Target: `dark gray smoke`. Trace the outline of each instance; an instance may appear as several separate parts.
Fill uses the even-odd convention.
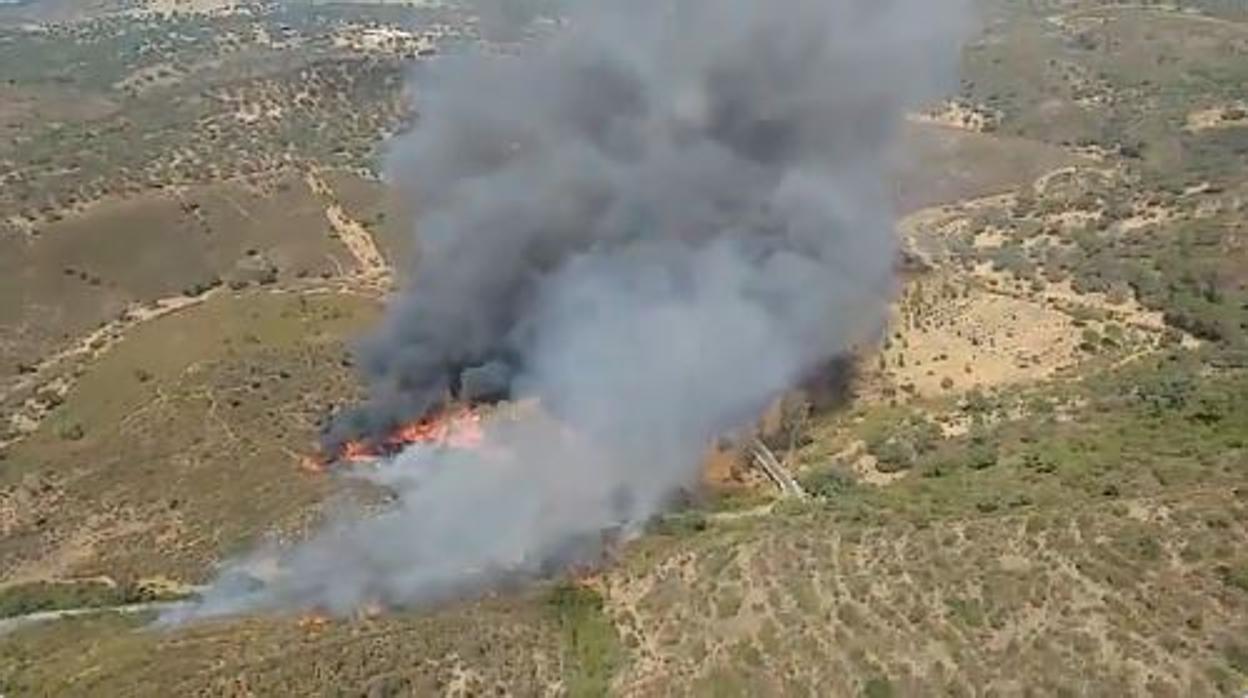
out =
[[[419,603],[545,572],[596,547],[605,531],[628,533],[696,480],[700,456],[712,438],[752,420],[769,401],[815,367],[877,330],[893,285],[894,221],[884,167],[904,112],[952,87],[964,17],[961,0],[603,0],[582,5],[553,40],[518,57],[456,60],[418,79],[419,127],[394,144],[390,175],[419,211],[420,256],[411,281],[360,355],[372,396],[365,408],[337,424],[337,437],[377,431],[427,412],[455,389],[537,398],[543,410],[491,422],[482,453],[407,452],[369,477],[394,492],[393,506],[380,515],[345,519],[281,556],[265,585],[241,590],[223,581],[208,598],[202,613],[314,604],[344,611],[364,602]]]

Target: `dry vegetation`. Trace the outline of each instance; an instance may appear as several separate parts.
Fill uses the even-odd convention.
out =
[[[1240,109],[1248,76],[1248,17],[1232,3],[1194,0],[1175,8],[1094,1],[984,2],[984,35],[968,47],[961,93],[913,119],[895,169],[910,268],[879,346],[864,348],[849,404],[777,411],[777,448],[812,497],[775,501],[726,454],[710,478],[735,488],[664,519],[596,576],[425,612],[328,621],[259,617],[155,633],[142,615],[88,615],[0,635],[0,692],[10,695],[309,695],[333,688],[346,695],[962,695],[1242,695],[1248,681],[1248,414],[1242,408],[1248,389],[1248,124]],[[405,126],[402,64],[476,28],[456,11],[380,6],[225,11],[159,5],[158,11],[61,24],[28,35],[0,28],[0,325],[0,616],[76,606],[109,606],[191,593],[223,556],[265,536],[296,536],[315,521],[331,487],[294,467],[330,406],[356,394],[343,344],[376,315],[377,301],[411,252],[409,216],[371,173],[379,134]]]
[[[485,603],[442,614],[388,617],[327,625],[298,622],[293,619],[258,618],[234,624],[211,624],[175,634],[143,630],[141,620],[104,616],[40,627],[24,634],[22,644],[5,644],[0,665],[20,670],[25,679],[5,685],[12,691],[66,695],[116,695],[161,697],[171,695],[316,695],[330,685],[343,694],[369,696],[430,695],[466,696],[505,693],[524,695],[558,694],[565,683],[559,616],[522,604]],[[112,638],[103,645],[91,638]]]
[[[608,582],[607,607],[634,659],[615,683],[622,694],[770,695],[785,694],[859,695],[888,688],[888,695],[972,695],[986,690],[1021,696],[1027,689],[1043,694],[1210,695],[1235,685],[1229,678],[1243,662],[1244,608],[1248,595],[1228,586],[1203,556],[1218,555],[1206,521],[1214,515],[1244,535],[1246,502],[1219,492],[1161,502],[1146,500],[1094,506],[1075,511],[983,517],[941,526],[845,526],[821,512],[750,522],[709,533],[684,546],[645,545]]]
[[[120,580],[162,575],[183,581],[201,581],[216,560],[264,528],[299,529],[325,494],[327,481],[297,476],[296,459],[314,443],[318,424],[332,404],[355,394],[342,342],[364,326],[377,309],[370,299],[336,294],[313,295],[257,291],[234,298],[216,297],[193,309],[134,328],[119,344],[88,368],[37,432],[7,451],[1,488],[3,583],[103,574]]]

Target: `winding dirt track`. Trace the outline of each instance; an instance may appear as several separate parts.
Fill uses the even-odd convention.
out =
[[[42,611],[0,619],[0,637],[20,629],[39,624],[72,618],[109,613],[128,615],[171,610],[184,606],[187,602],[179,601],[167,602],[150,602],[113,606]]]
[[[389,266],[371,234],[364,225],[350,217],[337,200],[331,187],[316,170],[310,170],[305,175],[305,181],[310,189],[323,200],[326,206],[325,212],[330,225],[356,261],[359,273],[365,279],[375,281],[388,282],[392,273]]]
[[[193,297],[179,295],[131,305],[116,319],[75,340],[65,348],[40,361],[32,370],[0,386],[0,405],[12,405],[12,411],[8,417],[17,435],[0,442],[0,450],[13,445],[37,429],[53,406],[36,395],[65,397],[73,385],[74,372],[70,367],[77,361],[84,367],[102,356],[126,336],[128,332],[145,323],[196,307],[217,296],[231,292],[222,286]],[[357,269],[334,278],[301,280],[270,287],[268,291],[278,293],[352,293],[381,298],[389,291],[392,277],[391,269],[373,237],[366,227],[349,216],[338,202],[332,188],[314,169],[305,174],[306,183],[324,202],[327,219],[357,263]],[[24,396],[22,403],[13,404]]]

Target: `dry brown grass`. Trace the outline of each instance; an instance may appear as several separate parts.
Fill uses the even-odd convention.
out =
[[[328,403],[354,395],[354,382],[342,359],[344,338],[352,336],[376,313],[374,301],[354,296],[255,292],[238,297],[220,296],[193,309],[137,327],[111,351],[90,367],[40,429],[8,452],[0,502],[6,534],[0,549],[6,579],[106,574],[128,578],[162,575],[183,581],[200,579],[220,556],[267,528],[290,529],[305,526],[326,491],[327,481],[298,474],[294,455],[309,450]]]
[[[1183,562],[1177,555],[1204,539],[1202,515],[1226,510],[1244,526],[1245,502],[1216,493],[1138,505],[1144,516],[1122,516],[1105,508],[1049,515],[994,517],[922,528],[844,528],[815,515],[743,524],[682,546],[643,545],[624,568],[609,576],[608,607],[636,658],[616,680],[621,695],[859,693],[872,677],[888,682],[898,695],[929,695],[990,690],[1013,696],[1027,690],[1053,695],[1064,691],[1125,694],[1213,695],[1227,686],[1205,667],[1225,666],[1225,651],[1244,628],[1243,597],[1229,595],[1208,565]]]

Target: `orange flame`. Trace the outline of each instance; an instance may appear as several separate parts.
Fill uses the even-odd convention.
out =
[[[318,611],[305,614],[299,618],[297,625],[302,630],[309,633],[318,633],[326,629],[330,622],[330,617]]]
[[[339,459],[349,462],[363,462],[373,460],[381,456],[380,450],[364,441],[360,440],[348,442],[344,447]]]
[[[301,458],[299,462],[300,469],[313,474],[320,474],[327,471],[329,464],[324,456],[313,456],[309,455]]]
[[[474,449],[480,446],[484,440],[480,414],[471,408],[463,407],[439,412],[402,426],[380,441],[355,440],[347,442],[336,455],[309,456],[301,460],[300,467],[308,472],[322,473],[328,470],[332,462],[355,463],[369,463],[414,444],[426,444],[444,448],[461,449]]]
[[[459,449],[472,449],[480,446],[484,439],[480,414],[469,408],[461,408],[442,412],[402,426],[384,441],[387,446],[398,448],[420,443]]]

